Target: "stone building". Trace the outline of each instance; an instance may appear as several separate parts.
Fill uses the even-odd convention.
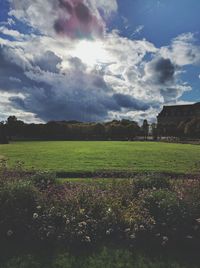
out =
[[[200,102],[197,103],[188,105],[180,105],[168,106],[164,106],[162,111],[161,111],[157,117],[158,126],[159,125],[163,125],[161,126],[170,125],[174,125],[178,126],[181,122],[186,122],[191,120],[195,118],[200,118]]]

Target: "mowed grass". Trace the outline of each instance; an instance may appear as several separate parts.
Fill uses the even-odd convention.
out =
[[[34,168],[40,170],[76,172],[116,171],[138,172],[139,171],[166,172],[189,173],[195,173],[200,171],[200,146],[187,144],[179,144],[155,142],[127,142],[99,141],[95,142],[73,141],[56,141],[40,142],[16,142],[6,145],[0,145],[0,158],[7,158],[9,165],[15,165],[16,161],[20,161],[24,162],[24,167],[29,169]]]

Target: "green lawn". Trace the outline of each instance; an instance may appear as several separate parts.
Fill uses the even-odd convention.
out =
[[[200,146],[196,145],[148,142],[92,142],[60,141],[56,142],[17,142],[7,145],[0,145],[0,158],[4,157],[9,159],[9,163],[12,165],[18,161],[23,161],[26,168],[34,168],[42,170],[79,172],[94,171],[155,171],[189,173],[200,171]]]

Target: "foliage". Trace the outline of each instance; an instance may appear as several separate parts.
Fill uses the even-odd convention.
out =
[[[132,246],[139,244],[156,244],[160,246],[183,244],[182,242],[191,245],[191,243],[200,245],[200,217],[199,213],[200,205],[200,182],[192,180],[179,180],[175,181],[160,177],[151,179],[147,175],[143,178],[131,181],[127,180],[105,184],[97,183],[77,183],[69,182],[62,184],[57,182],[52,174],[45,173],[41,173],[24,178],[20,178],[11,173],[12,179],[5,177],[2,178],[0,186],[0,244],[12,242],[27,241],[38,244],[58,245],[70,248],[73,247],[86,247],[96,246],[103,243],[120,243]]]
[[[156,177],[156,175],[152,178],[147,176],[142,178],[136,179],[134,181],[134,189],[136,192],[137,193],[145,189],[163,189],[167,188],[166,189],[170,188],[170,184],[169,179],[163,176],[163,177]]]
[[[102,123],[85,123],[74,121],[51,121],[45,124],[28,124],[18,119],[14,116],[10,116],[4,124],[0,125],[0,131],[4,129],[8,136],[11,140],[20,139],[26,139],[49,140],[131,140],[141,133],[139,125],[135,121],[125,120],[118,121],[114,120],[110,122]]]
[[[39,200],[39,193],[35,187],[28,181],[23,180],[19,181],[15,181],[9,182],[0,185],[0,236],[2,241],[9,240],[14,238],[18,239],[27,238],[32,235],[30,231],[32,219],[33,214]]]
[[[24,255],[12,258],[5,263],[0,267],[3,268],[103,268],[101,267],[110,268],[170,268],[168,267],[177,268],[192,268],[199,267],[190,263],[178,261],[171,258],[161,257],[153,258],[140,253],[133,253],[129,250],[125,249],[115,249],[103,248],[97,252],[86,255],[74,255],[67,252],[59,253],[52,257],[47,259],[32,255]]]
[[[56,177],[54,173],[44,172],[38,172],[31,177],[31,182],[37,187],[41,190],[46,189],[52,185],[56,183]]]

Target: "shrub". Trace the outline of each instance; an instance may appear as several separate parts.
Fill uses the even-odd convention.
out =
[[[37,172],[36,174],[31,177],[32,183],[41,190],[44,190],[50,186],[55,184],[56,182],[56,175],[54,173],[46,172]]]
[[[26,237],[27,233],[30,228],[31,223],[34,211],[37,205],[39,194],[37,190],[30,182],[22,181],[15,182],[10,182],[6,184],[0,186],[0,231],[1,237],[6,238],[10,238],[15,237],[22,238]]]
[[[13,258],[6,263],[2,268],[45,268],[36,258],[30,255],[25,255],[27,256],[15,257]]]
[[[158,177],[159,178],[153,177],[154,178],[145,177],[134,180],[133,185],[134,194],[135,193],[137,193],[145,189],[169,189],[170,187],[170,182],[168,178],[166,178],[163,176],[162,178]]]
[[[0,244],[3,244],[5,240],[17,239],[18,242],[24,239],[28,241],[41,243],[41,241],[47,242],[51,245],[69,246],[73,245],[83,247],[98,245],[104,242],[124,243],[130,245],[137,244],[138,240],[153,242],[148,238],[158,237],[162,243],[167,243],[169,239],[174,239],[180,242],[187,237],[190,240],[194,238],[199,241],[200,233],[200,183],[193,181],[178,181],[173,182],[166,179],[154,178],[145,178],[131,182],[130,181],[114,184],[102,185],[93,183],[89,184],[80,183],[80,184],[69,183],[61,184],[56,183],[55,176],[51,176],[47,173],[41,173],[31,177],[27,180],[22,178],[15,180],[4,180],[4,183],[0,184]]]
[[[167,189],[161,189],[157,190],[146,191],[142,192],[140,198],[143,203],[144,207],[148,210],[150,214],[155,220],[155,224],[153,229],[154,233],[158,239],[161,239],[162,245],[168,244],[168,239],[179,240],[187,236],[188,226],[187,227],[188,219],[187,209],[183,200],[179,199],[176,193],[172,192]]]

